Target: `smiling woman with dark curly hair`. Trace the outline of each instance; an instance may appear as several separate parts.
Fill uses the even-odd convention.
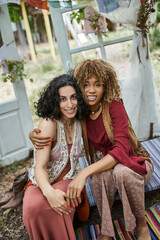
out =
[[[29,234],[30,240],[50,239],[58,240],[62,239],[69,240],[74,240],[76,239],[72,223],[75,210],[75,206],[81,203],[81,196],[76,203],[71,201],[68,205],[66,199],[66,192],[68,185],[80,170],[80,166],[78,158],[81,154],[82,148],[82,144],[81,140],[82,134],[81,125],[78,119],[80,119],[86,116],[87,106],[83,98],[80,90],[73,76],[66,74],[64,74],[51,81],[41,94],[40,98],[35,105],[38,115],[43,118],[39,125],[39,131],[42,131],[49,140],[45,148],[41,148],[35,152],[34,162],[29,181],[26,187],[23,202],[23,220]]]
[[[82,96],[81,90],[80,89],[72,75],[65,74],[55,78],[47,85],[45,89],[41,94],[40,98],[36,104],[35,102],[36,114],[40,117],[45,118],[49,118],[59,120],[62,116],[59,103],[60,103],[61,99],[59,95],[59,88],[62,87],[67,86],[71,86],[75,89],[76,93],[76,97],[78,102],[78,107],[77,112],[75,116],[78,119],[82,119],[87,113],[87,105]]]

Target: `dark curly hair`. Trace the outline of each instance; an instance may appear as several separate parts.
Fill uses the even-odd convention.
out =
[[[79,119],[86,117],[88,110],[88,106],[83,97],[81,91],[74,78],[74,77],[68,74],[63,74],[53,79],[46,87],[43,92],[41,92],[38,102],[35,102],[34,105],[36,109],[36,114],[40,117],[45,118],[49,118],[59,120],[61,117],[61,113],[59,105],[60,101],[59,92],[59,88],[66,86],[71,86],[75,89],[77,97],[78,105],[78,109],[77,113],[75,117]]]

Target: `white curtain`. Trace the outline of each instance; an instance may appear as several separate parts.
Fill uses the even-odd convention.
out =
[[[130,59],[129,67],[126,74],[126,79],[124,82],[122,94],[126,110],[130,119],[135,132],[139,140],[144,140],[148,138],[150,133],[150,123],[154,123],[153,124],[154,135],[159,135],[160,131],[158,120],[158,116],[156,106],[154,86],[153,80],[152,67],[150,59],[149,48],[148,49],[147,39],[144,39],[145,43],[145,46],[143,46],[142,32],[140,28],[136,27],[137,18],[140,5],[140,0],[131,0],[129,8],[120,8],[108,14],[105,14],[107,18],[117,23],[121,23],[127,26],[132,28],[134,32],[133,42],[130,51]],[[156,12],[153,14],[151,14],[148,20],[152,23],[155,22],[156,16]],[[148,59],[146,57],[148,51]]]
[[[123,5],[124,0],[118,0],[120,7],[113,11],[109,13],[100,13],[105,17],[116,23],[121,23],[129,28],[133,29],[134,35],[132,45],[130,50],[130,54],[129,61],[130,59],[129,67],[126,74],[126,79],[123,85],[122,95],[126,110],[130,119],[134,130],[139,140],[144,140],[148,138],[150,133],[150,123],[154,123],[153,124],[154,135],[160,135],[160,129],[158,121],[158,116],[156,106],[154,86],[153,79],[152,69],[147,41],[145,39],[145,46],[142,45],[142,32],[140,28],[136,27],[138,12],[141,4],[139,0],[131,0],[129,6],[125,7],[125,4]],[[151,14],[148,20],[152,23],[155,22],[156,16],[156,12]],[[99,11],[98,5],[94,8]],[[154,5],[155,9],[156,9],[157,5]],[[147,54],[148,50],[148,58],[146,58]]]

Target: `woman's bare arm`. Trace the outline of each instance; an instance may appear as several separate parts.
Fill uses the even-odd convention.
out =
[[[49,177],[47,171],[48,162],[50,158],[51,146],[51,141],[45,148],[36,152],[36,159],[35,176],[37,183],[41,190],[43,194],[47,199],[49,203],[54,210],[61,215],[61,214],[65,213],[67,214],[72,210],[69,208],[67,208],[67,206],[65,198],[65,192],[62,191],[58,189],[54,189],[50,184]],[[43,131],[44,136],[50,136],[52,142],[56,139],[56,123],[49,119],[48,120],[44,119],[40,122],[39,128],[42,132]]]
[[[86,181],[88,177],[100,172],[102,172],[113,168],[117,163],[117,162],[112,156],[108,155],[107,155],[103,157],[103,158],[96,162],[81,170],[79,173],[72,181],[68,186],[67,193],[66,192],[67,200],[68,205],[69,203],[70,199],[75,203],[77,204],[77,200],[80,201],[80,198],[81,192],[83,189],[85,185]]]

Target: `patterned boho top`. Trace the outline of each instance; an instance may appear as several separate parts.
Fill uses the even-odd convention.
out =
[[[64,128],[64,124],[60,121],[57,120],[57,142],[55,146],[51,149],[51,152],[47,170],[48,172],[50,183],[52,183],[59,177],[66,167],[68,163],[69,160],[70,162],[70,169],[67,174],[62,178],[65,179],[73,179],[78,173],[81,170],[80,165],[78,159],[81,154],[82,150],[82,140],[81,142],[82,135],[82,131],[80,122],[76,119],[75,118],[73,143],[71,149],[70,153],[69,155],[68,146],[66,140]],[[36,151],[34,148],[34,161],[31,173],[30,178],[33,184],[37,185],[35,177],[34,171],[36,164]]]

